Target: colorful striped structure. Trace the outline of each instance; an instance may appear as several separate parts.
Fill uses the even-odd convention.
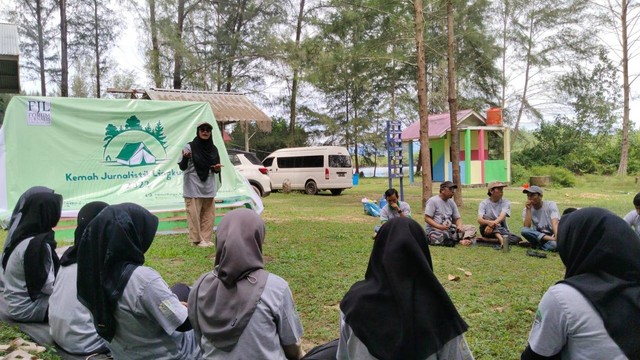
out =
[[[460,150],[460,167],[461,181],[463,185],[474,185],[485,184],[492,181],[510,182],[511,178],[510,169],[510,133],[508,127],[492,125],[488,126],[484,117],[471,110],[462,110],[457,113]],[[452,180],[451,145],[451,138],[449,113],[429,115],[429,132],[432,174],[433,181],[437,182]],[[414,165],[413,152],[414,141],[419,141],[420,133],[420,122],[416,121],[402,132],[402,141],[409,144],[409,163]],[[410,183],[413,183],[414,167],[410,165]]]

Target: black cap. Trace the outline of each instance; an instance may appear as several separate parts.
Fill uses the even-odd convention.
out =
[[[450,181],[445,181],[440,184],[440,189],[448,188],[450,189],[454,189],[458,187],[457,185]]]

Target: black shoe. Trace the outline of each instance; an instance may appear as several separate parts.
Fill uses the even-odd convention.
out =
[[[502,250],[502,245],[494,245],[493,248],[495,250]]]
[[[547,258],[547,255],[543,253],[538,252],[533,250],[528,250],[526,254],[529,256],[541,258]]]

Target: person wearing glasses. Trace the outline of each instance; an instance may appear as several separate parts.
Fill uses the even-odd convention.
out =
[[[218,150],[214,144],[211,136],[212,126],[209,122],[203,122],[197,125],[196,137],[184,147],[178,164],[183,173],[183,196],[185,200],[190,242],[192,246],[207,247],[213,246],[212,235],[215,217],[215,203],[214,198],[221,183],[220,172],[222,167]]]

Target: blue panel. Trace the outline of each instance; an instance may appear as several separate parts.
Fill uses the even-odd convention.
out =
[[[433,166],[433,181],[435,181],[440,182],[445,181],[444,176],[444,156],[441,156]]]
[[[466,185],[465,178],[466,180],[465,173],[465,161],[460,161],[460,175],[461,181],[463,185]],[[445,180],[453,181],[453,175],[452,164],[450,161],[448,164],[448,170],[450,175],[448,179]]]

